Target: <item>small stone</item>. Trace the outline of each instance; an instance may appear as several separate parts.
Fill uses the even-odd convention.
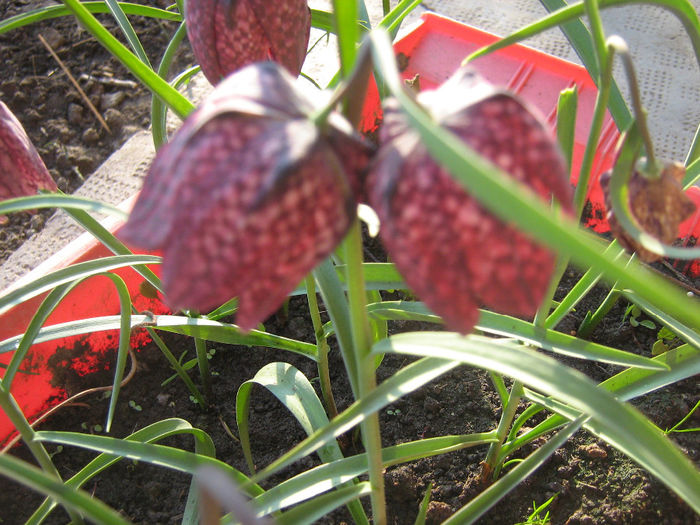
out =
[[[433,524],[442,523],[453,514],[453,510],[451,506],[445,502],[431,501],[428,506],[426,518],[426,523]]]
[[[582,452],[587,456],[594,459],[599,459],[606,458],[607,454],[606,450],[596,443],[592,443],[588,445],[582,445],[577,449]]]
[[[51,48],[55,51],[64,45],[66,41],[64,36],[59,31],[54,28],[49,27],[42,31],[41,35],[49,46]]]
[[[67,114],[67,119],[70,123],[74,125],[78,125],[82,123],[84,118],[83,111],[84,111],[82,106],[78,104],[74,103],[70,103],[68,107]]]
[[[158,402],[161,406],[165,406],[168,402],[170,398],[170,394],[165,393],[161,393],[156,396],[157,403]]]
[[[123,126],[125,121],[124,115],[118,110],[113,108],[110,108],[105,111],[104,118],[109,127],[113,133],[119,133]]]
[[[424,409],[426,413],[431,414],[436,414],[440,409],[440,404],[437,400],[432,397],[428,396],[424,402]]]
[[[36,214],[31,217],[30,222],[30,228],[35,231],[39,231],[43,227],[45,220],[45,218],[40,214]]]
[[[101,98],[101,103],[100,103],[102,110],[106,110],[110,108],[114,108],[122,103],[126,97],[125,92],[121,91],[116,92],[103,94]]]
[[[591,516],[586,514],[579,510],[569,517],[569,518],[565,523],[565,525],[593,525],[595,522]]]
[[[87,144],[91,145],[97,143],[99,140],[99,134],[95,128],[89,127],[91,128],[86,129],[82,136],[82,140]]]

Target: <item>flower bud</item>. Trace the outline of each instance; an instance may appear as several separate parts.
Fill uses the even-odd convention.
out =
[[[281,0],[275,3],[263,0],[187,0],[185,16],[188,35],[195,56],[208,80],[215,85],[229,74],[253,62],[273,60],[284,66],[295,76],[299,74],[306,55],[310,32],[311,15],[306,0]]]
[[[6,105],[0,101],[0,200],[23,196],[35,195],[39,190],[57,191],[57,187],[46,167],[22,126]]]
[[[175,309],[210,310],[235,296],[239,298],[237,324],[244,330],[252,329],[277,309],[308,272],[332,252],[347,231],[356,212],[355,188],[360,187],[365,163],[354,160],[369,157],[369,147],[350,132],[349,124],[337,114],[332,115],[323,134],[307,116],[315,109],[297,89],[293,78],[277,65],[269,62],[248,66],[222,82],[199,108],[189,117],[170,142],[160,149],[144,182],[144,186],[121,236],[135,246],[163,250],[163,282],[167,303]]]
[[[696,207],[690,198],[683,192],[682,181],[685,175],[685,169],[680,163],[670,163],[665,165],[658,178],[649,178],[636,171],[630,177],[628,188],[628,201],[631,212],[642,230],[653,236],[663,243],[670,245],[677,239],[680,224],[694,213]],[[660,260],[663,256],[644,248],[621,226],[613,210],[610,199],[610,171],[600,177],[600,183],[604,193],[607,212],[607,219],[612,233],[626,250],[636,253],[640,260],[648,263]]]
[[[443,318],[448,328],[463,333],[469,332],[478,321],[478,307],[485,306],[507,314],[532,317],[544,297],[554,268],[554,254],[517,229],[517,225],[504,223],[485,208],[431,158],[416,131],[411,128],[395,103],[389,101],[385,108],[379,151],[368,179],[369,202],[380,217],[382,241],[406,282],[432,310]],[[517,181],[526,185],[543,199],[543,206],[549,206],[553,195],[567,211],[571,206],[571,190],[564,161],[545,126],[520,100],[507,93],[498,91],[467,70],[460,70],[437,90],[422,93],[417,99],[433,118]]]

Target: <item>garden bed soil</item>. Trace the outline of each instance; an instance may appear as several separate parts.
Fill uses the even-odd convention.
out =
[[[18,115],[62,190],[70,192],[134,131],[148,126],[150,98],[107,53],[72,20],[44,22],[0,37],[0,48],[6,64],[0,84],[0,97]],[[552,524],[700,524],[698,516],[670,490],[615,450],[581,430],[536,473],[481,519],[479,523],[512,524],[527,520],[534,502],[538,505],[555,496],[549,508]],[[217,457],[246,473],[246,467],[236,435],[234,406],[237,387],[270,361],[284,361],[295,365],[310,379],[317,375],[311,360],[284,352],[212,344],[214,405],[205,412],[190,400],[189,392],[178,379],[161,386],[173,373],[158,349],[151,345],[137,352],[138,370],[122,391],[111,436],[123,437],[157,420],[178,416],[210,434],[216,445]],[[384,445],[441,435],[493,430],[500,414],[500,403],[486,373],[462,366],[380,412]],[[439,523],[480,491],[479,473],[487,447],[478,447],[387,469],[386,476],[390,523],[412,524],[428,484],[433,484],[428,523]],[[186,475],[125,459],[89,482],[84,488],[138,524],[175,523],[181,520],[190,480]],[[301,427],[271,394],[256,387],[251,405],[251,438],[256,465],[263,467],[305,437]],[[661,428],[671,427],[689,412],[700,395],[697,381],[692,378],[633,402]],[[594,341],[649,355],[657,331],[623,321],[625,305],[619,303],[592,335]],[[108,400],[97,394],[62,410],[41,428],[97,432],[104,423]],[[0,524],[23,523],[43,498],[5,479],[0,492]],[[79,344],[56,354],[52,366],[62,371],[62,385],[70,395],[83,388],[111,384],[111,374],[106,367],[84,378],[73,374],[68,364],[91,350]],[[275,316],[265,324],[271,332],[312,342],[314,338],[304,299],[292,299],[287,317]],[[0,261],[43,224],[49,211],[34,216],[14,215],[0,231]],[[103,130],[38,38],[41,33],[78,79],[85,74],[102,80],[81,80],[82,88],[107,119],[113,133]],[[154,61],[176,27],[171,23],[135,18],[132,22]],[[70,477],[95,455],[82,450],[48,446],[63,477]],[[332,385],[340,410],[353,402],[338,351],[331,352]],[[559,326],[564,332],[575,331],[584,313],[597,307],[607,292],[599,287]],[[619,370],[614,366],[567,359],[568,363],[599,382]],[[672,434],[672,438],[697,465],[700,460],[700,439],[697,433]],[[11,0],[0,3],[0,19],[42,4],[34,0]],[[377,371],[380,382],[412,360],[403,356],[387,356]],[[166,338],[175,355],[194,352],[191,339],[174,336]],[[310,455],[269,481],[275,483],[317,462]],[[322,522],[339,524],[350,519],[341,509]],[[68,523],[68,516],[58,508],[47,523]],[[172,438],[164,443],[191,449],[190,439]],[[391,325],[394,332],[426,327],[398,322]],[[344,443],[346,455],[361,451],[350,437]],[[20,444],[11,453],[29,460],[27,450]],[[685,426],[700,426],[697,413]],[[521,451],[523,456],[535,449],[537,442]],[[180,59],[185,63],[192,57],[185,52]]]
[[[480,523],[511,525],[526,520],[534,503],[540,504],[555,496],[549,508],[552,524],[681,524],[700,523],[697,515],[671,491],[623,455],[581,430],[529,479],[481,519]],[[134,377],[122,390],[111,436],[124,437],[154,421],[177,416],[206,431],[215,441],[218,458],[244,472],[248,472],[237,438],[234,407],[237,388],[270,361],[289,361],[311,379],[317,376],[314,362],[286,352],[211,344],[214,403],[206,412],[193,403],[185,386],[177,379],[161,386],[174,373],[156,346],[147,346],[137,353],[138,368]],[[500,413],[500,403],[486,373],[463,366],[389,406],[380,413],[383,443],[389,445],[434,436],[488,431],[496,427]],[[483,446],[390,468],[386,473],[390,524],[408,524],[414,521],[420,501],[430,483],[433,487],[427,522],[439,523],[483,489],[478,478],[487,447]],[[177,523],[181,518],[189,487],[189,476],[126,459],[89,482],[84,489],[119,510],[136,524]],[[300,426],[281,404],[263,388],[255,388],[251,406],[251,439],[256,466],[265,466],[306,436]],[[662,429],[671,427],[690,411],[700,394],[697,381],[692,378],[634,401],[635,405]],[[626,304],[618,304],[592,335],[592,340],[648,356],[657,331],[623,321]],[[62,410],[41,427],[47,429],[101,433],[109,401],[97,394]],[[294,298],[286,317],[278,314],[266,322],[268,331],[311,342],[314,338],[304,298]],[[111,384],[111,375],[106,366],[85,378],[71,377],[69,364],[91,349],[79,346],[57,354],[52,365],[64,371],[61,377],[70,395],[83,388]],[[22,523],[41,501],[40,497],[11,483],[0,495],[0,517],[3,523]],[[48,445],[62,476],[72,476],[95,455],[91,452]],[[331,352],[332,385],[340,411],[353,401],[338,350]],[[575,331],[582,314],[598,305],[607,292],[600,286],[576,309],[581,314],[567,317],[561,326],[564,331]],[[600,382],[619,370],[616,366],[571,359],[565,361]],[[672,438],[696,464],[700,463],[700,441],[698,433],[673,433]],[[409,357],[387,356],[377,371],[379,382],[412,361]],[[187,350],[186,360],[194,357],[192,339],[172,335],[166,338],[176,356]],[[316,456],[308,456],[267,482],[276,483],[317,463]],[[398,321],[391,325],[394,332],[435,327]],[[338,510],[321,523],[351,522],[345,510]],[[343,442],[346,455],[362,452],[351,436]],[[171,438],[165,443],[192,450],[191,439]],[[56,510],[48,523],[68,523],[63,510]],[[541,443],[526,446],[516,457],[524,457]],[[30,457],[21,445],[12,452],[26,460]],[[696,414],[685,426],[699,426],[700,420]],[[574,273],[570,272],[567,281],[573,283]]]

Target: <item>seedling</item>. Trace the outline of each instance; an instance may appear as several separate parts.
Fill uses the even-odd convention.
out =
[[[633,304],[628,306],[623,316],[622,322],[629,317],[629,324],[633,327],[637,327],[641,326],[651,330],[655,330],[656,326],[654,322],[648,319],[640,319],[642,312],[640,308]]]

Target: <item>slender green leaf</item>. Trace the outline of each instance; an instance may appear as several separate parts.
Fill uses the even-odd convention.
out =
[[[177,418],[171,418],[153,423],[144,428],[137,431],[124,439],[146,443],[156,442],[174,435],[192,434],[195,444],[195,453],[215,457],[215,451],[214,444],[208,434],[191,426],[187,421]],[[96,457],[69,479],[65,481],[65,487],[79,488],[96,475],[122,459],[122,458],[105,452]],[[56,503],[47,498],[27,522],[26,525],[35,525],[42,522],[55,507]]]
[[[253,385],[257,384],[265,388],[277,398],[293,415],[308,435],[328,424],[328,419],[322,404],[309,381],[300,371],[288,363],[274,362],[266,365],[260,369],[252,379],[245,382],[239,387],[236,397],[236,416],[241,444],[250,472],[254,474],[255,470],[250,445],[248,418],[251,395]],[[317,451],[322,461],[326,463],[343,457],[336,441],[331,441],[326,445],[322,447]]]
[[[546,328],[554,328],[568,313],[572,311],[579,302],[591,291],[601,278],[602,274],[599,271],[589,268],[559,303],[545,321]],[[620,247],[615,239],[606,249],[605,253],[619,259],[625,257],[625,250]]]
[[[154,145],[157,151],[167,140],[167,108],[159,97],[153,95],[151,103],[151,116],[152,136],[154,141]],[[161,78],[167,79],[171,67],[177,51],[187,35],[186,30],[186,25],[183,21],[178,27],[166,48],[159,64],[157,72]]]
[[[433,485],[431,481],[425,491],[425,495],[421,501],[416,519],[413,525],[425,525],[430,502]]]
[[[545,31],[581,17],[584,13],[584,2],[578,2],[556,11],[534,23],[523,28],[491,45],[478,50],[470,55],[466,60],[471,60],[525,39]],[[693,5],[687,0],[599,0],[598,4],[600,8],[623,6],[630,6],[642,4],[651,4],[668,10],[676,16],[683,25],[691,41],[696,57],[700,63],[700,21]]]
[[[132,49],[142,62],[152,69],[149,59],[137,35],[123,10],[116,0],[104,0],[117,23]]]
[[[133,255],[134,253],[125,245],[111,232],[98,221],[89,214],[83,210],[75,209],[66,209],[66,212],[79,224],[84,228],[113,253],[116,255]],[[133,265],[133,269],[147,280],[158,291],[163,292],[161,281],[150,268],[144,265]]]
[[[77,282],[67,283],[56,288],[49,293],[36,312],[23,334],[13,338],[16,342],[16,349],[2,379],[3,384],[8,390],[11,389],[12,382],[30,347],[34,343],[36,338],[40,332],[45,321],[51,313],[60,302],[80,281]],[[3,350],[2,349],[5,342],[0,343],[0,354]],[[14,350],[10,346],[9,351]]]
[[[686,173],[682,182],[684,191],[693,186],[697,184],[700,179],[700,158],[694,160],[691,164],[687,166]],[[700,127],[698,133],[695,133],[700,145]]]
[[[569,41],[589,73],[592,79],[597,82],[600,73],[592,43],[592,37],[590,31],[580,19],[574,19],[559,25],[560,28]],[[626,129],[631,123],[633,118],[621,93],[614,79],[611,82],[610,100],[608,104],[610,112],[619,129]],[[539,0],[550,13],[569,6],[564,0]]]
[[[302,355],[315,361],[317,357],[316,345],[255,330],[243,334],[236,325],[219,322],[203,318],[192,318],[181,316],[159,315],[152,326],[154,329],[176,333],[210,341],[234,345],[257,346],[287,350]]]
[[[131,325],[131,309],[132,305],[128,288],[123,280],[119,276],[112,274],[103,274],[113,282],[117,291],[119,297],[121,314],[120,330],[116,364],[114,368],[114,378],[111,393],[109,406],[105,426],[105,431],[110,432],[113,419],[121,387],[122,378],[125,370],[128,353],[130,347]]]
[[[72,209],[88,211],[113,215],[123,220],[129,218],[127,213],[107,203],[88,198],[69,195],[48,193],[50,194],[44,194],[8,199],[0,202],[0,215],[5,215],[10,213],[35,209],[52,208]]]
[[[108,330],[113,330],[120,329],[121,325],[121,316],[115,315],[91,318],[52,325],[41,328],[34,338],[33,343],[35,344],[58,339]],[[14,351],[19,349],[24,334],[9,338],[0,342],[0,354]],[[132,315],[131,320],[131,329],[147,325],[153,321],[152,316],[142,315]]]
[[[36,440],[74,446],[107,454],[116,455],[129,459],[140,461],[193,475],[201,465],[211,465],[228,474],[238,484],[244,483],[250,495],[254,496],[261,493],[262,489],[250,483],[249,478],[229,465],[211,456],[187,451],[173,447],[116,438],[100,435],[91,435],[72,432],[50,431],[41,431],[36,433]]]
[[[343,487],[332,492],[318,497],[310,501],[283,513],[276,520],[277,525],[292,525],[311,524],[342,505],[347,504],[363,496],[371,495],[372,490],[370,482],[362,482],[357,484]]]
[[[354,398],[359,397],[359,371],[353,353],[352,331],[348,303],[339,276],[345,274],[336,269],[330,259],[327,259],[312,272],[334,328],[352,390]]]
[[[688,343],[700,349],[700,334],[695,330],[681,323],[653,304],[641,298],[633,292],[629,291],[623,291],[623,295],[642,309],[651,317],[658,322],[668,327],[677,335]]]
[[[5,19],[0,22],[0,34],[28,25],[38,22],[72,14],[70,10],[64,6],[60,5],[52,5],[31,10]],[[120,1],[119,5],[124,13],[131,15],[137,15],[173,21],[181,21],[182,18],[179,13],[158,8]],[[83,2],[83,5],[89,12],[97,14],[104,13],[109,13],[109,9],[104,0]]]
[[[655,369],[659,370],[666,368],[652,359],[588,341],[548,329],[538,328],[532,323],[486,310],[480,310],[480,317],[476,327],[486,332],[516,338],[522,341],[536,345],[543,349],[568,356],[626,366]],[[386,301],[368,305],[369,316],[390,320],[398,320],[409,319],[427,322],[441,322],[440,318],[434,314],[421,302],[397,301]]]
[[[619,373],[603,382],[598,386],[615,394],[618,399],[625,401],[644,395],[655,390],[693,376],[700,373],[700,351],[688,345],[684,345],[668,351],[654,359],[667,365],[671,370],[665,371],[655,371],[639,369],[628,369]],[[559,427],[567,421],[560,415],[554,415],[516,438],[513,431],[509,437],[510,442],[504,445],[501,456],[505,457],[521,446]],[[523,413],[523,419],[517,418],[521,425],[528,417],[533,415],[542,408],[531,407],[528,414]]]
[[[358,9],[358,2],[355,0],[333,0],[333,7],[334,23],[338,39],[338,43],[340,58],[341,68],[344,77],[348,76],[354,67],[357,52],[356,49],[360,34],[357,27]]]
[[[578,105],[578,92],[576,86],[563,90],[559,95],[557,107],[557,122],[556,129],[558,142],[570,171],[571,170],[575,140],[576,117]]]
[[[628,400],[635,398],[666,386],[700,374],[700,350],[689,345],[684,345],[670,350],[654,358],[654,360],[664,364],[670,368],[666,371],[656,371],[636,369],[625,370],[602,382],[600,386],[616,394],[619,399]]]

